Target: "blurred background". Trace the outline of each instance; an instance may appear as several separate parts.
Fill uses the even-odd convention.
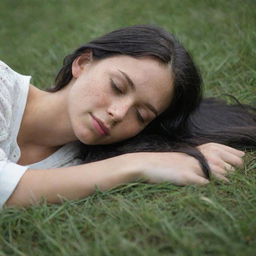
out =
[[[161,26],[175,34],[192,54],[203,75],[206,96],[220,96],[224,93],[232,94],[244,103],[251,103],[255,102],[256,87],[255,83],[256,79],[256,51],[255,47],[256,37],[256,0],[231,0],[227,1],[221,0],[148,0],[126,1],[102,0],[1,0],[0,5],[0,58],[9,65],[20,73],[32,75],[32,83],[41,88],[48,87],[53,83],[55,75],[61,66],[64,57],[82,44],[94,38],[118,28],[136,24],[153,24]]]

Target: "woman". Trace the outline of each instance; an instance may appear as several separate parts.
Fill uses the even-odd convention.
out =
[[[62,196],[69,199],[82,198],[94,192],[96,186],[103,190],[108,189],[120,184],[142,178],[150,182],[169,181],[177,185],[194,184],[204,184],[209,183],[197,160],[187,154],[177,152],[163,153],[142,152],[125,154],[104,160],[85,164],[79,159],[80,145],[79,141],[85,145],[102,145],[115,143],[133,137],[143,130],[147,134],[161,134],[167,129],[175,132],[175,137],[182,137],[187,130],[187,121],[189,116],[198,106],[201,100],[201,78],[190,56],[175,38],[162,29],[150,26],[133,26],[112,32],[81,47],[65,58],[63,67],[57,76],[55,87],[44,92],[29,84],[30,77],[23,76],[15,72],[5,64],[1,63],[1,102],[0,177],[0,195],[1,205],[19,205],[23,206],[35,203],[43,197],[50,203],[60,202]],[[224,145],[210,143],[197,147],[206,159],[213,175],[223,179],[228,172],[233,170],[233,166],[241,166],[244,152]]]

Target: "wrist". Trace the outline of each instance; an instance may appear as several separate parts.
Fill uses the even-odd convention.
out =
[[[118,167],[121,168],[121,171],[126,174],[130,181],[134,181],[138,179],[142,178],[142,172],[143,174],[142,167],[142,163],[141,165],[142,159],[141,153],[127,153],[126,154],[120,155],[116,157],[114,158],[116,158]]]

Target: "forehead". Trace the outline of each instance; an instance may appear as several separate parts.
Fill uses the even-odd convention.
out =
[[[173,78],[171,69],[170,65],[165,64],[161,63],[153,58],[147,57],[136,58],[121,55],[119,56],[112,57],[101,60],[101,67],[106,72],[116,77],[121,80],[125,81],[122,73],[125,73],[131,79],[134,84],[135,90],[137,95],[139,99],[144,100],[151,103],[161,112],[170,104],[173,91]]]

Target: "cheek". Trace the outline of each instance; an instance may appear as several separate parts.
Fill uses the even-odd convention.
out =
[[[99,85],[95,82],[94,84],[84,84],[84,87],[80,86],[80,88],[74,92],[73,102],[75,102],[77,106],[78,105],[83,108],[83,106],[94,107],[103,107],[107,105],[110,99],[110,95],[104,87]]]
[[[106,85],[101,81],[92,81],[92,82],[85,91],[84,96],[86,98],[86,102],[90,103],[88,104],[94,103],[92,104],[96,104],[99,106],[103,106],[107,104],[109,102],[111,94],[110,93]]]
[[[123,121],[119,128],[119,131],[120,137],[124,136],[122,137],[128,138],[132,137],[136,135],[143,130],[143,126],[142,128],[135,119],[134,121],[134,118],[130,119],[131,118],[126,118],[125,121]]]

